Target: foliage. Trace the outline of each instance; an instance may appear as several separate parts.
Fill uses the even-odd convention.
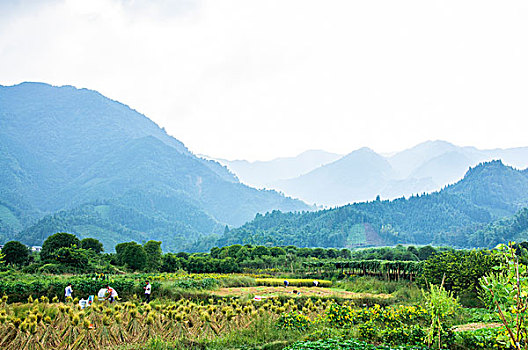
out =
[[[453,291],[457,296],[464,297],[467,301],[469,297],[476,301],[480,285],[479,279],[498,265],[498,260],[491,252],[483,250],[470,250],[468,251],[458,250],[456,251],[449,251],[434,255],[424,262],[423,271],[420,282],[423,287],[428,283],[439,285],[443,283],[444,288],[449,291]]]
[[[81,268],[85,266],[89,263],[89,253],[86,249],[78,248],[74,247],[62,247],[56,250],[53,255],[53,259],[58,262],[63,264]]]
[[[446,290],[442,285],[438,286],[431,284],[430,286],[429,293],[424,293],[424,298],[426,302],[426,306],[430,319],[430,326],[426,338],[428,344],[431,345],[435,342],[440,350],[445,339],[442,339],[442,333],[449,329],[454,321],[453,317],[460,307],[456,299],[452,297],[452,293]]]
[[[423,345],[426,334],[422,326],[416,324],[411,326],[391,327],[386,328],[381,331],[380,336],[383,342],[387,344],[394,345],[406,344],[413,345]]]
[[[145,267],[150,271],[154,271],[159,270],[162,262],[162,256],[161,241],[156,241],[150,240],[144,244],[143,247],[146,254],[147,259]]]
[[[29,250],[27,246],[17,241],[10,241],[5,244],[1,250],[2,254],[4,255],[4,259],[7,264],[24,265],[28,262],[29,256]]]
[[[277,326],[282,329],[293,329],[301,331],[306,331],[310,326],[312,322],[310,318],[303,314],[297,311],[293,311],[293,312],[281,314],[277,322]]]
[[[63,304],[47,298],[28,299],[26,304],[9,304],[2,308],[0,327],[0,348],[16,348],[20,347],[35,348],[41,346],[45,348],[62,349],[82,348],[99,349],[132,343],[143,344],[150,338],[155,337],[165,341],[194,341],[200,339],[210,339],[237,330],[242,332],[253,324],[261,325],[276,324],[282,312],[291,312],[298,305],[290,301],[282,301],[278,299],[270,299],[265,303],[227,299],[210,299],[205,302],[198,302],[188,299],[173,301],[154,302],[145,304],[136,299],[121,303],[110,304],[97,300],[93,305],[82,310],[77,306],[68,302]],[[308,300],[301,306],[306,310],[306,317],[314,318],[319,309],[310,306],[312,301]],[[74,284],[74,290],[79,287]]]
[[[147,255],[143,247],[135,242],[131,242],[131,244],[127,245],[124,249],[120,257],[121,262],[133,270],[140,270],[144,268],[147,263]]]
[[[348,328],[355,324],[368,323],[373,323],[379,325],[395,327],[405,325],[412,325],[424,321],[427,315],[426,310],[420,306],[404,306],[406,305],[391,306],[384,308],[377,304],[368,308],[356,308],[350,305],[344,304],[342,305],[335,303],[330,305],[327,311],[327,320],[332,326],[343,328]]]
[[[57,250],[63,247],[69,248],[70,247],[81,247],[80,241],[75,235],[67,233],[61,232],[52,235],[47,238],[44,242],[41,249],[40,256],[43,261],[53,261],[56,255]]]
[[[314,212],[292,213],[283,213],[276,211],[262,215],[257,215],[255,219],[238,228],[231,230],[216,240],[216,246],[223,246],[233,244],[249,244],[294,245],[304,247],[353,247],[375,245],[387,245],[399,243],[412,244],[446,244],[462,247],[492,247],[495,241],[487,239],[486,235],[475,235],[475,231],[500,218],[513,214],[524,207],[528,206],[528,174],[504,165],[499,160],[481,164],[469,170],[464,178],[456,184],[447,187],[438,192],[387,201],[375,201],[360,203]],[[427,251],[423,250],[422,260],[427,258]],[[512,237],[508,235],[500,237],[501,241]],[[489,188],[495,189],[491,194]]]
[[[297,286],[299,287],[302,286],[312,287],[314,281],[313,279],[285,279],[263,278],[256,278],[256,284],[264,286],[284,286],[284,281],[287,280],[290,287]],[[333,282],[325,280],[318,280],[319,284],[317,285],[320,287],[331,287]]]
[[[298,342],[285,349],[290,350],[359,350],[425,350],[426,348],[422,346],[411,346],[407,345],[392,347],[394,346],[387,346],[383,345],[377,346],[364,342],[351,339],[323,339],[315,341],[310,341]]]
[[[219,286],[218,280],[211,278],[204,278],[202,279],[180,279],[175,282],[173,286],[176,288],[187,289],[211,289],[215,288]]]
[[[500,266],[496,268],[496,272],[483,277],[481,280],[481,284],[484,291],[483,298],[489,307],[496,310],[506,330],[502,338],[509,339],[511,344],[515,349],[528,348],[528,329],[527,325],[528,317],[528,271],[526,265],[519,263],[519,259],[511,242],[509,246],[503,245],[499,245],[496,249],[495,253],[499,258],[501,262]]]
[[[456,332],[456,349],[464,349],[501,350],[505,350],[510,349],[510,346],[500,342],[497,339],[501,337],[502,330],[498,328],[482,328],[477,330]]]
[[[104,249],[103,248],[103,244],[98,240],[94,238],[89,237],[81,240],[81,248],[88,250],[88,249],[93,251],[93,252],[97,254],[101,253]]]
[[[29,296],[36,298],[41,296],[45,296],[50,299],[54,297],[64,295],[64,289],[68,283],[73,283],[74,295],[85,297],[96,294],[98,290],[104,287],[109,283],[118,291],[120,297],[125,298],[131,297],[135,293],[140,294],[142,291],[142,283],[129,278],[113,278],[109,281],[97,280],[93,279],[88,276],[64,277],[60,277],[36,276],[32,278],[28,276],[22,278],[18,274],[11,276],[7,275],[3,275],[0,281],[0,295],[4,295],[8,296],[10,301],[14,302],[27,300]]]

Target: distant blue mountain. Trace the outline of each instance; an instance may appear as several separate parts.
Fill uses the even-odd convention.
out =
[[[216,162],[196,157],[179,141],[171,136],[145,116],[118,102],[109,99],[95,91],[68,86],[56,87],[40,83],[24,83],[14,86],[0,86],[0,241],[15,238],[30,244],[39,244],[48,236],[60,230],[101,239],[110,250],[115,243],[130,240],[162,239],[166,250],[184,249],[186,243],[203,235],[223,232],[225,226],[240,225],[261,213],[276,209],[287,211],[311,209],[301,201],[285,197],[274,191],[260,191],[244,185],[225,167]]]
[[[304,153],[296,157],[279,159],[267,162],[227,161],[219,160],[244,181],[250,184],[255,184],[280,191],[290,196],[311,203],[328,206],[333,206],[375,199],[378,195],[383,199],[391,199],[436,191],[463,178],[468,169],[482,162],[500,159],[506,164],[518,168],[526,168],[528,164],[528,147],[505,149],[482,150],[472,147],[460,147],[445,141],[428,141],[389,156],[378,154],[366,147],[342,156],[321,151]],[[303,165],[302,172],[284,171],[295,168],[299,164]]]

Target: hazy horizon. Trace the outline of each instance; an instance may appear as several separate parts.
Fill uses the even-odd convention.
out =
[[[526,146],[524,130],[528,127],[528,105],[523,101],[528,93],[528,46],[522,44],[528,28],[528,4],[521,1],[502,3],[475,1],[422,2],[418,1],[364,3],[341,1],[323,4],[315,1],[231,1],[183,0],[174,2],[162,0],[47,0],[18,0],[0,3],[0,84],[9,85],[30,81],[92,89],[139,111],[166,129],[168,133],[186,144],[193,152],[216,158],[262,160],[293,156],[312,148],[342,154],[366,146],[379,153],[397,152],[428,140],[444,140],[457,145],[488,149]]]

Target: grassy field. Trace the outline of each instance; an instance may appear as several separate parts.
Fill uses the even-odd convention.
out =
[[[98,300],[90,307],[81,310],[76,300],[60,303],[57,298],[30,296],[23,302],[9,302],[5,296],[0,303],[0,349],[7,349],[199,349],[422,349],[430,321],[430,317],[421,296],[416,293],[416,288],[408,283],[385,282],[367,279],[333,284],[332,288],[297,286],[258,286],[260,277],[219,275],[188,276],[165,275],[151,276],[157,283],[151,304],[144,304],[135,292],[113,304]],[[456,327],[444,336],[451,341],[450,349],[471,349],[479,338],[482,349],[502,349],[495,340],[499,329],[495,315],[486,310],[460,309],[451,321]]]

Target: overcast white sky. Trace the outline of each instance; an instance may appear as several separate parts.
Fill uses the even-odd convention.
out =
[[[384,1],[192,0],[0,0],[0,85],[11,85],[26,81],[36,81],[94,89],[145,114],[183,142],[195,153],[231,159],[268,159],[296,154],[308,149],[323,149],[344,154],[365,145],[379,152],[396,151],[429,139],[443,139],[459,145],[472,145],[481,148],[528,146],[528,1]]]

